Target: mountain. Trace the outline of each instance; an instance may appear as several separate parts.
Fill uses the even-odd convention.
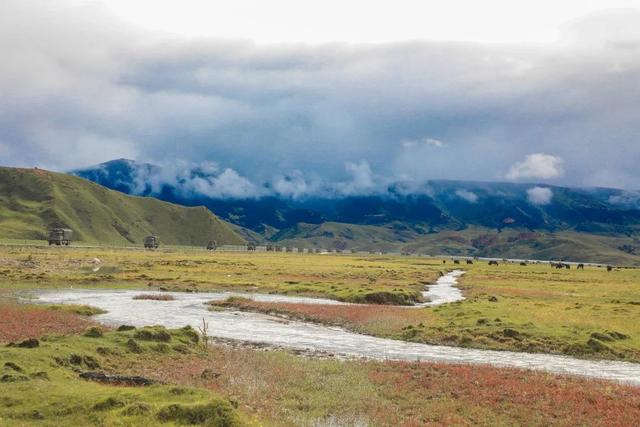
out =
[[[23,169],[2,167],[0,171],[0,234],[1,238],[24,239],[45,239],[50,228],[57,227],[72,228],[76,240],[114,244],[140,244],[146,235],[158,234],[164,244],[195,245],[204,245],[213,238],[223,244],[241,244],[245,241],[226,223],[218,218],[204,207],[185,207],[161,201],[153,198],[129,196],[109,189],[79,177],[36,169]]]
[[[384,192],[345,196],[309,195],[298,198],[285,197],[273,192],[254,198],[227,198],[208,196],[192,184],[193,180],[216,179],[198,168],[184,173],[177,179],[162,179],[164,171],[158,166],[119,159],[73,173],[108,187],[128,193],[150,196],[187,206],[202,205],[236,226],[236,231],[248,240],[278,242],[286,245],[368,250],[384,250],[467,255],[518,256],[545,259],[555,258],[608,261],[640,262],[640,207],[636,193],[604,188],[587,189],[523,183],[500,183],[431,180],[410,191],[401,183],[389,185]]]

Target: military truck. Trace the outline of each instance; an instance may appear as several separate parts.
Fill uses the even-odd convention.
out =
[[[144,247],[147,248],[151,249],[155,249],[159,247],[159,237],[154,235],[149,235],[151,236],[146,236],[144,240]]]
[[[55,244],[56,245],[64,245],[68,246],[71,241],[72,236],[73,232],[71,229],[61,228],[55,228],[50,231],[48,238],[49,245]]]
[[[207,245],[206,248],[208,250],[216,250],[217,248],[217,242],[214,240],[210,240]]]

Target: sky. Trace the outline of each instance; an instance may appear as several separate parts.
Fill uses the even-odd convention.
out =
[[[172,168],[206,168],[217,176],[218,192],[236,188],[248,194],[265,183],[290,195],[309,194],[329,182],[345,194],[374,191],[391,182],[419,183],[429,179],[458,179],[640,189],[640,0],[556,1],[341,1],[303,2],[291,0],[218,2],[187,0],[177,1],[3,0],[0,11],[0,164],[66,171],[122,157]],[[548,197],[542,186],[528,196],[543,205]]]

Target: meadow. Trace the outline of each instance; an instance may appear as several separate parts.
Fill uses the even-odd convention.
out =
[[[253,349],[220,343],[204,346],[195,330],[188,328],[169,330],[159,327],[134,328],[123,326],[107,329],[76,313],[87,310],[63,310],[58,307],[24,305],[12,306],[11,319],[17,320],[11,342],[0,336],[0,421],[1,425],[93,425],[116,426],[154,425],[270,426],[367,425],[407,426],[441,425],[632,425],[640,415],[640,388],[609,382],[574,378],[529,371],[482,366],[400,362],[384,362],[304,357],[281,350]],[[115,382],[94,382],[82,378],[88,371],[117,376]],[[43,327],[36,333],[25,324],[39,318]],[[70,320],[75,325],[82,325],[84,329],[59,329]],[[0,313],[0,327],[6,325],[7,306]],[[135,378],[143,379],[147,385],[129,383]],[[27,345],[36,338],[38,345]]]
[[[580,357],[640,361],[640,323],[632,320],[640,318],[640,269],[620,268],[610,272],[603,268],[588,266],[583,270],[551,268],[548,264],[504,264],[493,267],[482,261],[454,266],[451,261],[425,257],[363,255],[351,254],[312,254],[217,252],[176,248],[154,251],[117,248],[77,248],[0,246],[0,290],[9,290],[50,287],[139,288],[155,293],[165,290],[193,292],[208,290],[225,290],[325,297],[363,305],[333,306],[275,303],[257,303],[239,300],[221,305],[302,318],[306,320],[338,325],[367,334],[411,341],[469,347],[566,354]],[[460,267],[466,271],[459,281],[466,300],[441,306],[408,309],[397,305],[407,305],[422,299],[420,292],[443,272]]]
[[[163,290],[185,291],[230,290],[324,297],[363,304],[336,306],[253,302],[242,298],[219,302],[213,309],[251,310],[341,326],[364,333],[403,340],[471,347],[568,354],[578,357],[640,361],[640,296],[640,270],[591,268],[555,270],[544,264],[490,266],[481,261],[453,266],[452,261],[423,257],[340,254],[234,253],[177,248],[149,251],[120,248],[39,247],[0,245],[0,423],[11,425],[52,425],[67,424],[136,425],[143,421],[174,426],[196,422],[214,425],[431,425],[471,424],[498,425],[630,425],[640,416],[640,389],[610,382],[573,378],[537,372],[481,366],[369,361],[303,356],[282,350],[250,348],[218,342],[204,347],[193,329],[166,330],[159,327],[117,330],[97,326],[90,316],[99,313],[90,307],[19,304],[16,295],[27,295],[29,289],[56,288],[140,288],[141,298],[162,300]],[[396,305],[419,301],[423,288],[454,267],[466,270],[459,282],[466,300],[436,307],[411,308]],[[78,377],[85,370],[153,379],[153,386],[139,387],[88,382]],[[17,344],[34,337],[40,340],[37,348],[21,347]]]

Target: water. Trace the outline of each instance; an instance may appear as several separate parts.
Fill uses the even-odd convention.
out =
[[[222,300],[236,293],[166,293],[174,296],[175,301],[132,300],[142,291],[126,290],[73,290],[43,291],[37,294],[44,303],[87,304],[107,310],[106,314],[96,316],[96,320],[112,325],[129,324],[137,326],[158,325],[174,328],[190,325],[194,327],[201,325],[203,317],[208,323],[211,336],[298,349],[321,351],[337,354],[378,359],[486,364],[496,366],[543,370],[549,372],[615,380],[640,385],[640,364],[610,361],[590,361],[561,356],[471,349],[403,342],[353,333],[343,329],[283,319],[256,313],[228,311],[208,311],[204,303],[213,300]],[[451,272],[439,282],[440,287],[432,286],[425,296],[431,299],[431,305],[454,299],[456,279],[462,272]],[[345,304],[333,300],[258,294],[243,294],[258,301],[287,302],[321,304]]]

